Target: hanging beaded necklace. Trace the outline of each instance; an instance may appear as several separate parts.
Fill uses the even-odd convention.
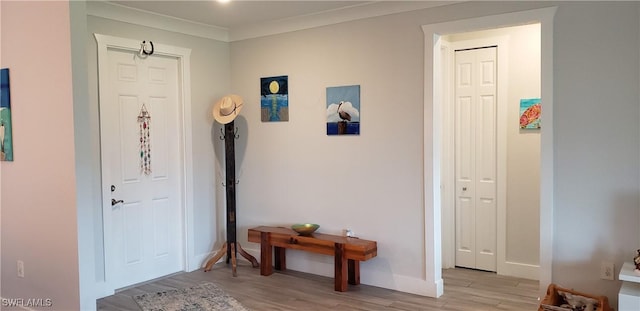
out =
[[[151,118],[145,104],[143,103],[140,113],[137,118],[139,124],[140,130],[140,165],[141,173],[148,176],[151,172],[151,160],[150,137],[150,120]]]

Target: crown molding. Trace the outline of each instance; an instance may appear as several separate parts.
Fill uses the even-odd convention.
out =
[[[227,28],[208,25],[165,15],[123,6],[114,3],[102,1],[87,1],[87,15],[99,17],[158,29],[220,41],[229,42],[229,32]]]
[[[427,1],[373,1],[338,9],[251,25],[229,28],[208,25],[148,11],[132,8],[105,1],[87,1],[87,15],[174,32],[226,42],[230,42],[273,35],[307,29],[335,24],[356,20],[393,14],[453,4],[461,1],[445,1],[441,2]]]
[[[272,35],[325,26],[356,20],[424,9],[453,4],[464,1],[445,1],[441,2],[427,1],[374,1],[335,10],[327,11],[263,23],[260,24],[236,27],[229,29],[229,40],[230,42]]]

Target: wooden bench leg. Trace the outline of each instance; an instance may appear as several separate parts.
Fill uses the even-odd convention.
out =
[[[347,291],[347,282],[348,278],[347,273],[347,261],[345,251],[345,244],[341,243],[335,243],[335,291],[343,292]]]
[[[274,245],[275,265],[275,269],[281,271],[286,271],[286,249],[281,247],[275,247]]]
[[[272,258],[273,256],[273,249],[270,243],[270,233],[266,232],[261,232],[261,245],[260,243],[261,251],[261,256],[260,254],[261,260],[260,269],[261,275],[266,276],[273,274]]]
[[[360,261],[356,260],[349,259],[348,262],[348,283],[354,285],[359,285],[360,283]]]

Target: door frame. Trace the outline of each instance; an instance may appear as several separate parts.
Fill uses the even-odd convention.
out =
[[[193,152],[192,145],[191,97],[190,66],[191,49],[156,43],[154,47],[154,54],[176,58],[179,66],[178,71],[178,88],[179,110],[181,114],[178,127],[181,131],[180,135],[179,149],[181,156],[179,160],[180,171],[179,182],[182,194],[180,201],[182,218],[181,228],[182,232],[182,255],[183,269],[188,272],[199,268],[199,263],[195,261],[194,242],[194,215],[193,166],[191,161]],[[98,58],[98,75],[99,103],[107,101],[108,91],[108,49],[116,49],[135,52],[140,50],[142,40],[136,40],[94,33],[97,42]],[[111,228],[104,223],[105,213],[111,209],[111,192],[110,187],[111,177],[107,165],[103,160],[108,158],[103,147],[101,149],[101,164],[103,235],[103,246],[105,265],[105,282],[109,292],[115,291],[110,275],[113,275],[113,260],[110,255],[113,246],[110,235],[106,234]],[[103,112],[103,105],[99,105],[101,115]],[[100,132],[104,130],[104,126],[100,126]]]
[[[496,223],[496,267],[498,275],[504,271],[504,267],[506,244],[506,205],[507,191],[506,187],[507,165],[507,116],[508,72],[508,36],[495,36],[485,38],[451,42],[443,42],[443,49],[447,49],[442,55],[443,62],[442,67],[443,78],[448,80],[443,80],[442,121],[442,136],[441,157],[442,165],[441,171],[442,181],[441,193],[442,199],[442,230],[447,233],[442,236],[443,268],[453,268],[455,264],[455,238],[450,240],[448,233],[456,237],[455,204],[455,136],[455,106],[453,101],[455,97],[454,81],[455,77],[455,51],[483,47],[496,46],[496,74],[497,78],[496,93],[497,98],[496,105]],[[447,206],[454,208],[443,208]]]
[[[442,182],[441,178],[442,102],[443,97],[441,35],[537,23],[541,23],[541,97],[545,102],[545,108],[542,114],[546,125],[541,129],[540,208],[540,261],[539,278],[540,284],[549,284],[552,279],[553,213],[554,199],[553,138],[553,38],[554,18],[557,6],[545,8],[486,16],[434,24],[423,25],[425,51],[424,72],[424,171],[424,238],[426,290],[434,297],[440,297],[444,291],[444,285],[442,277],[442,209],[441,194]],[[538,292],[543,296],[545,290],[542,285]]]

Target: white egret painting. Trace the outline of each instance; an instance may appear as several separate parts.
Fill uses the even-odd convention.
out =
[[[327,113],[327,135],[360,135],[360,85],[352,85],[350,86],[328,87],[326,93]]]

